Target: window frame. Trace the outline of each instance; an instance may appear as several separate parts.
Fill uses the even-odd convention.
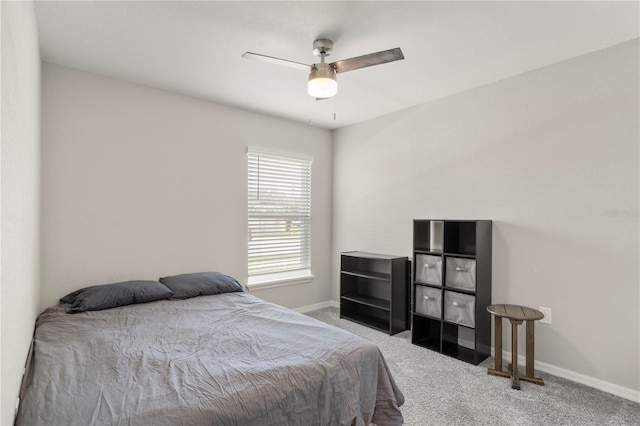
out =
[[[307,283],[311,281],[314,277],[311,271],[312,261],[312,245],[311,241],[312,227],[312,173],[313,157],[308,155],[249,146],[247,150],[247,288],[252,289],[262,289]],[[251,261],[250,226],[251,220],[260,216],[252,215],[251,211],[252,201],[252,185],[256,185],[252,180],[252,173],[256,172],[252,167],[252,161],[261,156],[276,161],[297,161],[307,163],[304,167],[308,167],[308,187],[304,187],[308,195],[308,211],[307,215],[308,232],[300,239],[306,243],[306,250],[308,261],[308,266],[299,269],[249,275]]]

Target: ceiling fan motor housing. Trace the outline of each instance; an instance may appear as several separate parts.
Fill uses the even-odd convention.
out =
[[[321,63],[317,63],[319,64],[315,64],[311,67],[311,71],[308,79],[324,78],[336,80],[336,73],[334,68],[329,64]]]

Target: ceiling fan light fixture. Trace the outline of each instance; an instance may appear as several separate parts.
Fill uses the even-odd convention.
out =
[[[311,69],[308,79],[308,94],[318,100],[332,97],[337,94],[337,87],[336,74],[405,59],[400,48],[395,48],[341,60],[326,64],[324,59],[331,54],[333,49],[333,42],[328,39],[316,39],[313,44],[313,55],[320,57],[320,63],[309,65],[302,63],[250,52],[245,52],[241,57],[260,60],[265,62],[283,65],[298,69],[307,70]]]
[[[327,98],[335,96],[337,93],[337,83],[335,70],[328,64],[320,63],[313,66],[309,75],[308,88],[308,94],[313,97],[318,98]]]

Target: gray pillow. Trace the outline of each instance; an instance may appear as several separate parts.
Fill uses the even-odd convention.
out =
[[[234,278],[219,272],[203,272],[199,273],[194,273],[184,274],[160,278],[159,281],[165,285],[174,292],[172,299],[185,299],[203,295],[213,295],[231,292],[243,292],[242,286]]]
[[[174,293],[164,285],[155,281],[150,281],[138,280],[86,287],[73,292],[60,299],[60,305],[65,308],[67,313],[78,313],[86,311],[94,311],[108,309],[132,304],[149,302],[167,299]]]

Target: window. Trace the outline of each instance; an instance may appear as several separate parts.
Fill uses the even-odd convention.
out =
[[[312,158],[307,156],[275,152],[249,147],[248,155],[248,286],[281,285],[307,281],[311,279],[311,170]]]

